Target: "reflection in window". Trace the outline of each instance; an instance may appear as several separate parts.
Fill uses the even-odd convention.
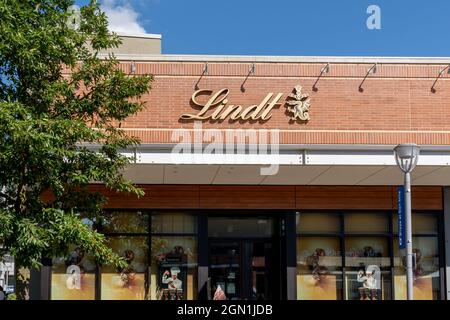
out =
[[[208,222],[208,232],[210,237],[242,237],[242,235],[249,237],[256,237],[260,238],[267,237],[271,237],[273,233],[273,226],[272,219],[268,218],[259,218],[247,219],[249,218],[244,219],[225,217],[209,217]]]
[[[342,285],[342,261],[340,247],[340,242],[339,238],[331,237],[299,237],[297,240],[297,300],[332,300],[341,299]]]
[[[152,233],[166,233],[164,234],[173,233],[197,233],[197,226],[195,216],[183,214],[175,214],[168,212],[164,212],[166,213],[152,215],[151,220],[152,229]]]
[[[364,213],[353,213],[351,214],[346,214],[344,221],[345,229],[345,233],[385,233],[389,232],[389,220],[386,214],[382,213],[373,213],[368,214]]]
[[[119,212],[108,212],[104,214],[103,221],[103,233],[148,233],[148,215],[139,211],[135,212],[117,211]]]
[[[95,299],[95,275],[96,265],[94,259],[88,255],[79,247],[75,246],[71,246],[69,251],[71,252],[65,257],[53,259],[51,287],[51,300],[91,300]]]
[[[116,253],[124,258],[127,263],[126,267],[122,269],[117,269],[111,266],[103,266],[101,278],[101,295],[103,300],[144,300],[146,295],[145,284],[145,275],[148,264],[147,260],[148,254],[148,237],[130,237],[118,236],[108,238],[109,245]]]
[[[424,213],[412,213],[412,235],[438,235],[438,220],[436,214]],[[394,233],[398,233],[398,216],[396,212],[393,217],[393,229]]]
[[[345,275],[344,279],[346,288],[345,299],[350,300],[382,300],[391,299],[391,293],[390,256],[388,248],[388,238],[382,237],[347,237],[345,240]]]
[[[152,236],[152,267],[150,295],[152,300],[192,300],[196,299],[197,293],[197,241],[195,237],[189,236]]]
[[[340,232],[341,226],[340,220],[340,216],[336,214],[312,213],[297,213],[296,218],[297,233],[336,233]]]
[[[414,300],[435,300],[440,299],[440,283],[439,266],[438,237],[413,237],[413,254],[415,255],[413,293]],[[394,267],[395,290],[395,299],[400,300],[406,300],[406,251],[398,249],[398,239],[394,240]]]

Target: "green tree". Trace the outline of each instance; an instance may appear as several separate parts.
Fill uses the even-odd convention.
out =
[[[120,43],[119,36],[108,31],[107,19],[95,0],[80,8],[79,16],[73,14],[72,7],[74,0],[0,0],[0,213],[0,258],[5,251],[15,256],[17,267],[30,268],[39,267],[44,260],[65,254],[69,244],[76,244],[91,254],[102,264],[110,264],[119,267],[124,265],[123,259],[116,255],[107,245],[103,236],[83,223],[83,218],[98,219],[106,199],[101,194],[89,192],[88,185],[93,180],[119,192],[130,192],[140,196],[144,193],[123,177],[122,170],[132,159],[121,155],[120,150],[140,143],[136,138],[128,137],[120,127],[120,122],[142,108],[139,98],[149,90],[152,79],[150,75],[130,76],[123,71],[113,54],[102,58],[101,52],[116,48]],[[24,298],[27,288],[19,286],[18,298]],[[52,194],[51,200],[45,200],[43,195],[46,191]]]

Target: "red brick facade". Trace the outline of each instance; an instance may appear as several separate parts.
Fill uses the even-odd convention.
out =
[[[434,80],[443,66],[426,64],[378,64],[376,74],[369,75],[363,85],[363,92],[358,89],[360,84],[371,65],[346,63],[332,64],[329,73],[322,76],[317,85],[317,91],[313,91],[312,87],[324,63],[255,63],[255,74],[249,76],[244,85],[245,91],[240,89],[252,64],[243,62],[212,62],[208,64],[208,74],[200,78],[205,63],[198,62],[169,62],[145,61],[136,63],[136,73],[152,73],[155,77],[152,89],[149,94],[142,98],[147,108],[121,124],[130,134],[141,138],[143,143],[169,143],[178,141],[171,141],[172,129],[179,128],[192,129],[193,122],[178,120],[182,113],[198,113],[190,106],[190,99],[197,82],[199,89],[208,89],[216,91],[223,88],[229,88],[229,104],[238,104],[245,107],[259,103],[269,92],[282,93],[281,105],[273,110],[271,119],[264,121],[232,121],[228,119],[221,122],[205,120],[202,128],[235,129],[280,129],[280,143],[294,144],[394,144],[405,142],[440,145],[450,144],[450,83],[446,74],[437,82],[434,94],[431,90]],[[303,91],[311,96],[310,121],[306,123],[290,121],[285,105],[286,97],[298,83],[303,86]],[[124,61],[121,66],[128,72],[130,63]]]

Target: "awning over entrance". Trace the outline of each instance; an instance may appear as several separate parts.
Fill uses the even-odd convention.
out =
[[[126,176],[136,183],[143,184],[231,184],[254,185],[399,185],[403,183],[403,175],[396,165],[391,145],[281,145],[277,154],[272,153],[264,154],[252,153],[251,148],[247,147],[245,153],[235,153],[230,155],[197,153],[172,153],[174,145],[142,145],[137,149],[124,154],[136,155],[136,162],[128,167],[125,172]],[[450,185],[450,146],[421,146],[421,153],[418,165],[412,175],[412,181],[414,185],[430,185],[441,186]],[[276,173],[272,175],[262,175],[262,169],[271,167]],[[278,163],[278,170],[273,166]]]

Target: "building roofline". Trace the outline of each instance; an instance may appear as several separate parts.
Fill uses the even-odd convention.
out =
[[[135,38],[154,39],[161,39],[163,35],[159,34],[136,34],[120,32],[114,32],[120,37]]]
[[[191,55],[169,54],[148,54],[144,55],[128,54],[116,54],[116,59],[121,60],[159,62],[203,62],[250,63],[326,63],[349,64],[371,64],[375,63],[382,64],[419,64],[450,65],[450,57],[384,57],[340,56],[268,56],[234,55]]]

